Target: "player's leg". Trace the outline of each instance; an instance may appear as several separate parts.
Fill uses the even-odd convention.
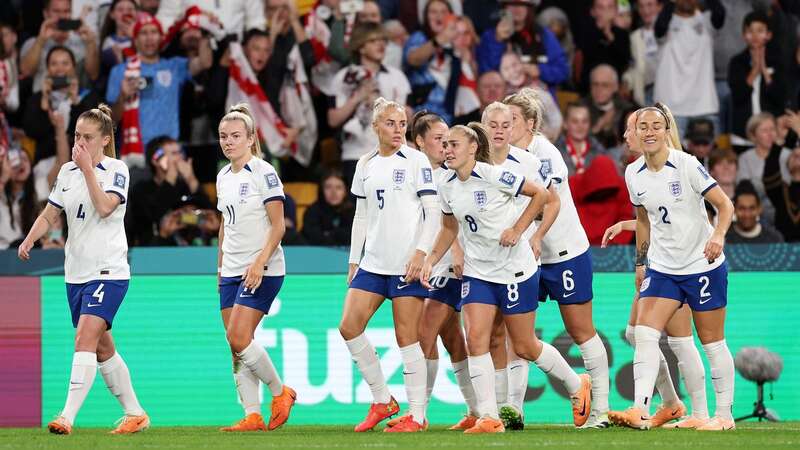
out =
[[[506,328],[502,318],[502,314],[496,314],[491,334],[489,351],[493,362],[495,383],[495,397],[499,408],[508,404],[508,364],[509,356],[508,352]]]
[[[476,433],[499,432],[505,431],[503,425],[500,420],[495,393],[495,368],[490,351],[490,342],[494,327],[495,317],[498,312],[494,302],[476,300],[475,302],[465,303],[462,308],[466,332],[469,371],[477,403],[477,411],[480,418],[473,427],[464,432],[471,434]],[[492,295],[488,292],[478,293],[470,292],[475,298],[479,295],[487,299]],[[470,291],[478,290],[476,284]]]
[[[679,372],[684,382],[684,386],[690,399],[692,410],[692,416],[678,422],[666,426],[670,428],[694,428],[705,423],[708,418],[705,379],[705,370],[699,353],[694,343],[692,328],[691,309],[687,306],[679,308],[667,324],[666,329],[670,348],[677,358]],[[686,408],[682,401],[675,394],[675,399],[671,401],[662,395],[664,403],[653,417],[653,425],[655,426],[686,415]],[[660,371],[659,380],[663,377]],[[665,360],[662,365],[666,366]]]
[[[403,366],[403,375],[409,406],[409,413],[411,418],[420,428],[426,424],[425,413],[427,399],[426,395],[427,369],[425,358],[419,339],[419,325],[422,314],[424,302],[421,297],[393,297],[392,304],[393,316],[396,340],[400,349]],[[407,428],[417,430],[419,429],[411,423]],[[399,424],[391,430],[396,431],[403,424]]]
[[[119,401],[125,415],[116,429],[111,432],[115,434],[126,434],[138,432],[147,428],[150,422],[149,418],[145,413],[139,402],[132,385],[130,373],[126,363],[116,350],[111,332],[107,330],[100,338],[97,349],[98,368],[109,390]]]
[[[459,312],[453,311],[449,319],[447,319],[440,330],[440,334],[444,347],[449,353],[457,383],[467,406],[467,414],[457,424],[450,428],[452,430],[465,430],[474,426],[478,416],[479,418],[475,393],[470,376],[467,351],[465,337],[461,325]]]
[[[450,306],[436,300],[426,299],[423,306],[423,311],[418,330],[420,345],[425,356],[427,377],[426,388],[426,401],[429,401],[435,382],[439,364],[439,357],[437,343],[440,332],[446,321],[450,319],[454,311]]]

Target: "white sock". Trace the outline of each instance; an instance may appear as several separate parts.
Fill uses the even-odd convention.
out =
[[[528,386],[529,362],[523,359],[516,359],[508,363],[508,401],[513,406],[521,413],[523,412],[524,398]]]
[[[668,337],[668,342],[671,349],[678,359],[678,367],[691,402],[692,416],[699,418],[708,418],[708,411],[706,391],[705,370],[699,352],[696,347],[692,336],[685,337]]]
[[[382,371],[376,351],[363,333],[355,338],[345,342],[351,354],[353,360],[356,364],[362,376],[370,388],[375,403],[390,403],[391,396]]]
[[[609,379],[608,359],[606,350],[599,336],[597,334],[579,346],[585,368],[592,380],[592,408],[596,415],[608,413]]]
[[[76,416],[91,388],[97,372],[97,366],[96,353],[90,352],[74,352],[69,387],[66,402],[61,414],[70,424],[74,424]]]
[[[108,388],[117,399],[122,407],[126,416],[140,416],[145,414],[138,400],[132,386],[129,370],[126,364],[119,354],[115,353],[112,357],[105,361],[98,364],[98,368]]]
[[[732,406],[734,394],[734,382],[735,378],[734,361],[725,340],[720,341],[703,345],[710,367],[712,382],[715,392],[716,401],[715,416],[727,419],[732,419]]]
[[[477,407],[477,403],[475,393],[470,375],[468,360],[465,359],[461,361],[452,363],[455,376],[463,397],[468,408],[468,414],[475,416],[479,416]]]
[[[580,389],[581,381],[578,375],[569,365],[560,353],[551,345],[542,341],[542,350],[540,356],[534,362],[545,374],[553,377],[562,383],[569,394],[573,395]]]
[[[283,385],[269,356],[264,348],[253,340],[243,351],[236,354],[240,359],[269,389],[273,397],[280,395],[283,389]]]
[[[633,371],[634,373],[635,395],[634,406],[643,410],[646,415],[649,415],[652,395],[659,368],[659,340],[661,336],[661,332],[648,326],[637,325],[635,328],[635,347]]]
[[[495,389],[495,373],[491,353],[487,353],[479,356],[469,356],[468,361],[470,376],[473,386],[477,402],[478,417],[482,417],[487,416],[497,420],[499,419]]]
[[[260,387],[258,377],[244,364],[239,359],[235,359],[233,366],[233,374],[236,387],[241,403],[246,415],[257,413],[261,414],[261,407],[259,397],[259,391]]]
[[[635,325],[627,324],[626,327],[625,333],[625,337],[629,344],[635,347]]]
[[[418,341],[413,344],[400,348],[401,357],[403,362],[403,375],[409,406],[409,412],[412,416],[413,420],[422,425],[425,419],[426,399],[427,368],[425,356]]]
[[[426,391],[426,404],[430,402],[438,371],[439,359],[426,359],[426,372],[427,376]]]
[[[495,370],[494,375],[495,396],[498,407],[501,407],[508,404],[508,372],[507,367]]]
[[[674,387],[669,370],[669,367],[665,357],[659,346],[659,363],[658,374],[656,379],[655,386],[663,402],[667,404],[674,404],[680,400]],[[635,347],[635,327],[631,325],[626,326],[625,336],[629,343]]]

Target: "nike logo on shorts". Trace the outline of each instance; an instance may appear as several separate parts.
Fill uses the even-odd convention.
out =
[[[511,309],[519,305],[519,301],[518,303],[512,304],[505,305],[507,309]]]
[[[577,292],[572,292],[568,294],[565,293],[563,297],[563,298],[567,298],[575,294]]]
[[[87,304],[87,307],[92,307],[101,306],[101,304],[100,303],[96,304],[89,304],[91,303]]]
[[[401,290],[411,285],[407,283],[404,284],[398,284],[396,288],[399,290]]]
[[[708,297],[705,301],[701,300],[699,302],[700,305],[704,304],[711,300],[712,298]]]

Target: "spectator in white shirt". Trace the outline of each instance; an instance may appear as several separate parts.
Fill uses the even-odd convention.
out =
[[[266,26],[266,20],[264,12],[264,0],[166,0],[161,2],[157,17],[166,31],[174,22],[180,18],[189,7],[195,6],[216,16],[221,22],[226,34],[236,34],[240,39],[244,32],[253,28],[264,30]]]

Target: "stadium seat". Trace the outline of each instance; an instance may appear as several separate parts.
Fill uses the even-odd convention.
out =
[[[562,114],[566,114],[566,108],[569,103],[576,102],[580,100],[580,96],[577,92],[557,90],[556,95],[556,99]]]
[[[289,182],[284,184],[284,191],[294,199],[296,206],[296,210],[297,222],[296,226],[298,231],[302,230],[303,218],[306,209],[317,200],[318,194],[318,186],[316,183],[304,182]]]
[[[202,188],[208,198],[212,204],[216,204],[217,199],[216,192],[216,186],[215,182],[208,182],[202,184]]]
[[[726,149],[732,149],[731,142],[730,134],[721,134],[717,136],[716,140],[716,144],[717,148]]]

